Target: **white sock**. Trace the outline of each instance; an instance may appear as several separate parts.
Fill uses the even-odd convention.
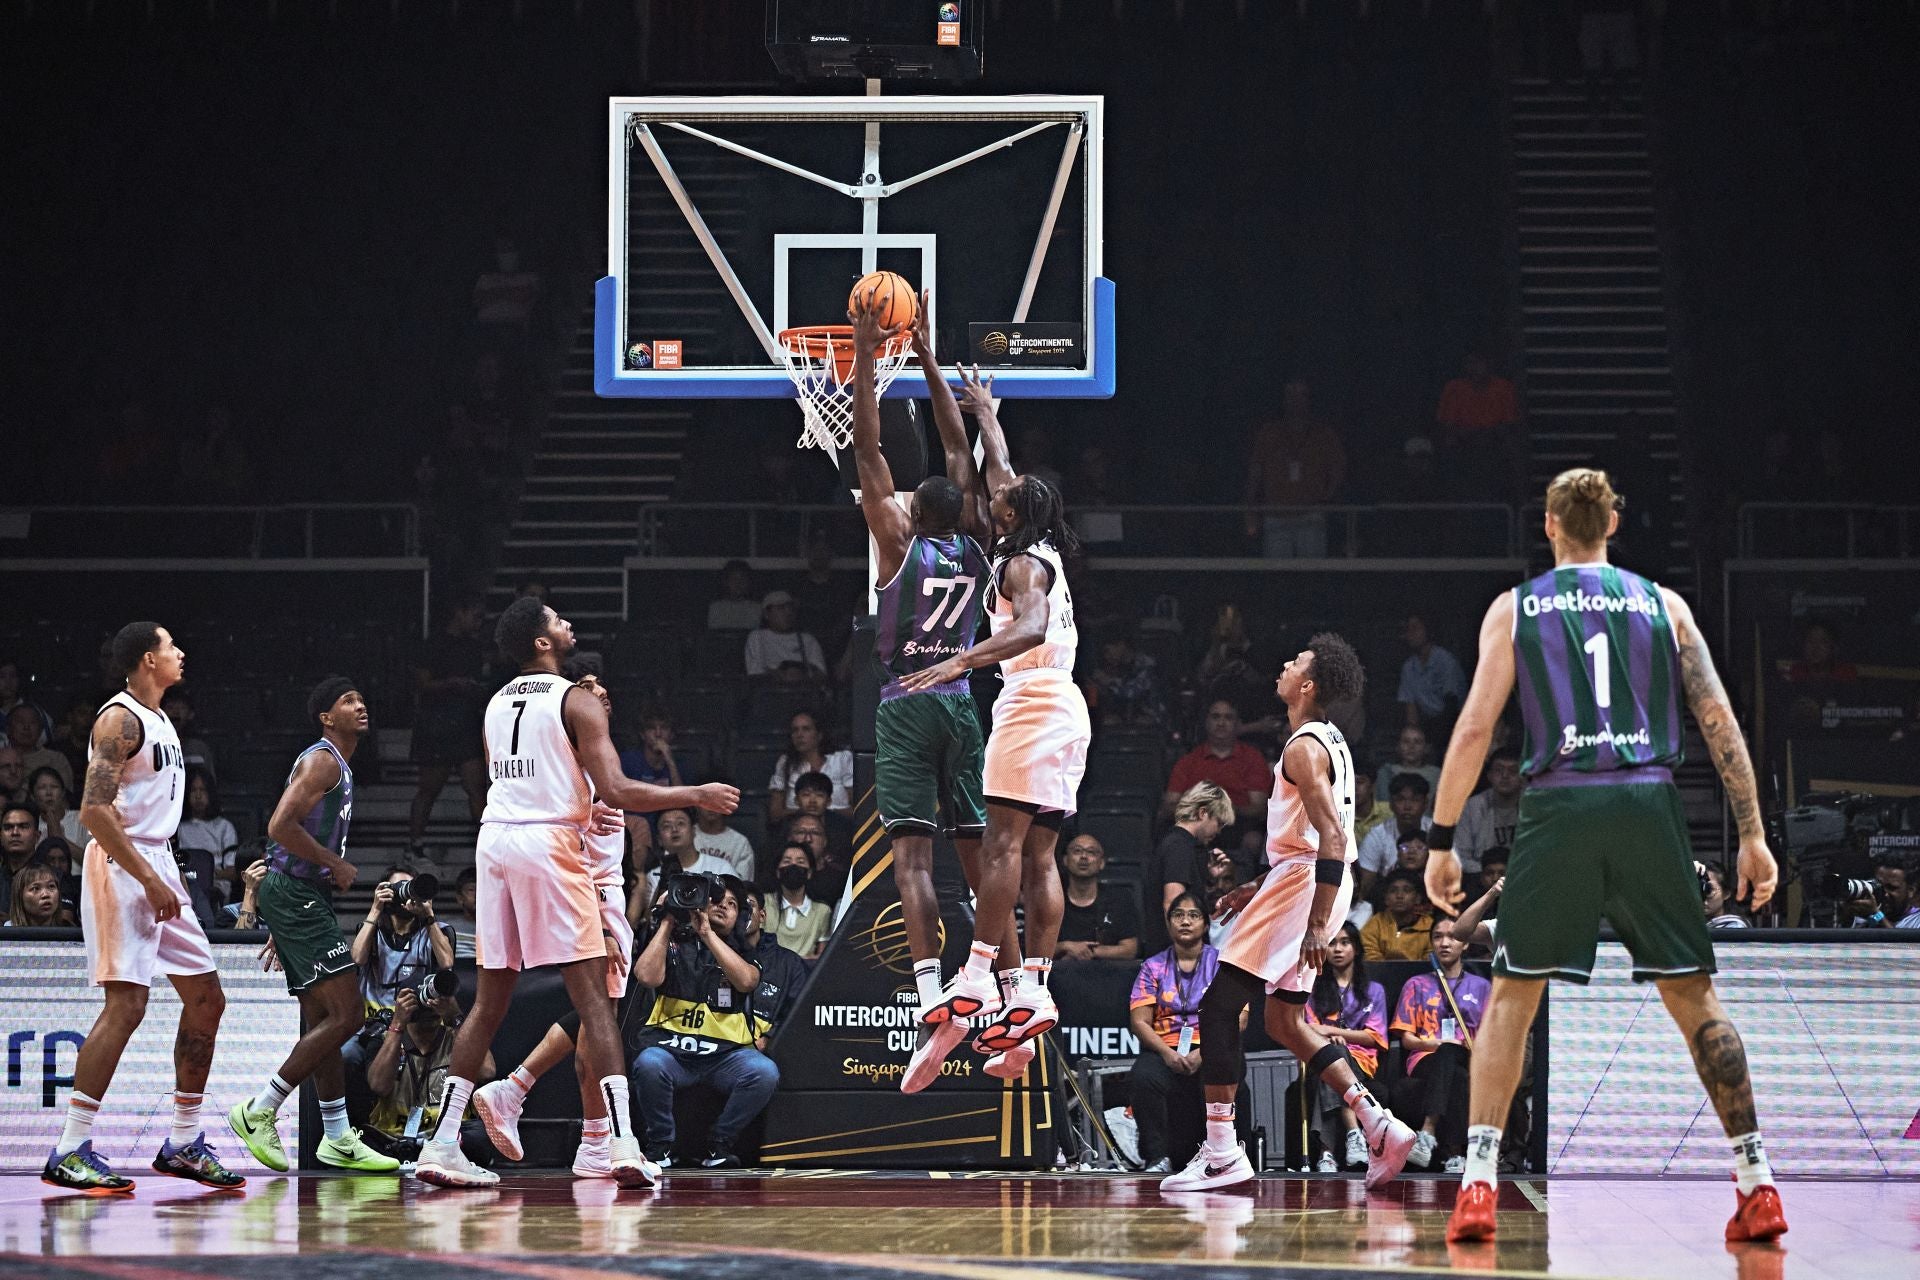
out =
[[[1376,1133],[1391,1121],[1392,1115],[1363,1085],[1356,1081],[1343,1093],[1343,1099],[1353,1111],[1363,1134],[1370,1135]]]
[[[969,955],[962,972],[969,978],[978,979],[987,977],[991,974],[993,962],[997,957],[999,949],[997,945],[990,946],[977,941],[971,944]]]
[[[472,1080],[450,1074],[445,1079],[440,1111],[431,1138],[433,1143],[458,1145],[460,1126],[475,1086]]]
[[[256,1112],[276,1113],[294,1090],[277,1072],[253,1101],[250,1109]]]
[[[1024,968],[1032,984],[1044,989],[1048,986],[1053,962],[1050,958],[1029,958],[1024,963]]]
[[[602,1078],[599,1083],[600,1090],[607,1103],[608,1109],[609,1139],[625,1139],[634,1136],[630,1119],[629,1082],[625,1074],[615,1074]]]
[[[350,1130],[346,1101],[344,1097],[336,1099],[321,1099],[318,1103],[323,1122],[324,1136],[329,1139],[336,1140],[346,1139]]]
[[[172,1123],[169,1141],[176,1149],[190,1144],[202,1133],[200,1114],[205,1095],[201,1093],[191,1093],[175,1090]]]
[[[914,976],[921,1009],[929,1009],[940,1002],[942,986],[940,959],[936,958],[915,962],[914,967]]]
[[[1734,1168],[1739,1191],[1742,1195],[1751,1194],[1758,1186],[1774,1184],[1773,1174],[1758,1130],[1731,1139],[1735,1160]]]
[[[1009,1003],[1016,998],[1024,982],[1024,968],[997,970],[996,977],[1004,1003]]]
[[[506,1078],[505,1083],[517,1091],[523,1099],[530,1091],[537,1079],[527,1068],[524,1063],[519,1066]]]
[[[1462,1186],[1477,1182],[1497,1188],[1499,1155],[1502,1133],[1502,1128],[1489,1125],[1470,1125],[1467,1132]]]
[[[100,1107],[100,1101],[76,1089],[70,1095],[63,1132],[55,1147],[55,1154],[61,1156],[71,1153],[90,1138],[90,1133]]]
[[[610,1133],[610,1122],[608,1117],[583,1118],[582,1126],[581,1145],[587,1147],[603,1147],[607,1145]]]
[[[1217,1153],[1230,1152],[1238,1144],[1234,1124],[1235,1112],[1234,1103],[1206,1103],[1206,1147]]]

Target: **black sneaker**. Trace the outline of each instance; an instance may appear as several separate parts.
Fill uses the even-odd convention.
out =
[[[663,1169],[673,1166],[670,1147],[645,1147],[646,1158]]]
[[[701,1167],[707,1169],[737,1168],[742,1166],[742,1162],[731,1150],[724,1148],[714,1148],[706,1158],[701,1161]]]
[[[90,1194],[128,1194],[134,1190],[134,1182],[115,1173],[104,1158],[95,1153],[90,1138],[65,1156],[54,1154],[50,1155],[42,1171],[42,1181],[53,1186]]]
[[[151,1167],[158,1173],[193,1181],[218,1189],[236,1189],[244,1186],[246,1179],[224,1168],[201,1132],[191,1143],[178,1147],[165,1140]]]

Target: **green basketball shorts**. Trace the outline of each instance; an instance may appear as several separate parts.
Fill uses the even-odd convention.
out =
[[[290,994],[303,992],[322,980],[355,970],[349,940],[336,922],[330,889],[321,883],[270,871],[263,879],[257,892],[258,913],[271,934]]]
[[[875,805],[888,834],[931,834],[936,831],[963,838],[978,838],[986,826],[982,779],[984,740],[976,705],[970,693],[916,693],[881,701],[876,712]]]
[[[1524,793],[1499,915],[1493,968],[1494,974],[1522,978],[1556,978],[1584,984],[1591,978],[1601,918],[1607,919],[1630,953],[1635,981],[1714,973],[1716,969],[1679,793],[1669,782],[1531,787]]]

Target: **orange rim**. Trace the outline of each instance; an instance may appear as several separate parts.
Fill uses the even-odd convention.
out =
[[[785,329],[779,332],[778,339],[784,349],[814,359],[831,357],[835,365],[838,378],[843,382],[849,377],[853,363],[852,326],[835,324],[805,326]],[[887,348],[883,345],[875,351],[876,358],[884,358]]]

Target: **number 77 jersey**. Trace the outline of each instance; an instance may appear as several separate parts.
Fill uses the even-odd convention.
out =
[[[887,677],[887,694],[904,677],[954,657],[972,645],[983,614],[988,574],[988,562],[978,543],[970,535],[956,533],[945,535],[914,534],[897,575],[879,589],[875,654]]]
[[[1516,689],[1525,726],[1523,773],[1531,780],[1546,774],[1602,775],[1650,766],[1675,767],[1683,758],[1684,727],[1681,714],[1679,658],[1673,622],[1660,588],[1648,579],[1607,564],[1563,565],[1515,589],[1513,635]]]

